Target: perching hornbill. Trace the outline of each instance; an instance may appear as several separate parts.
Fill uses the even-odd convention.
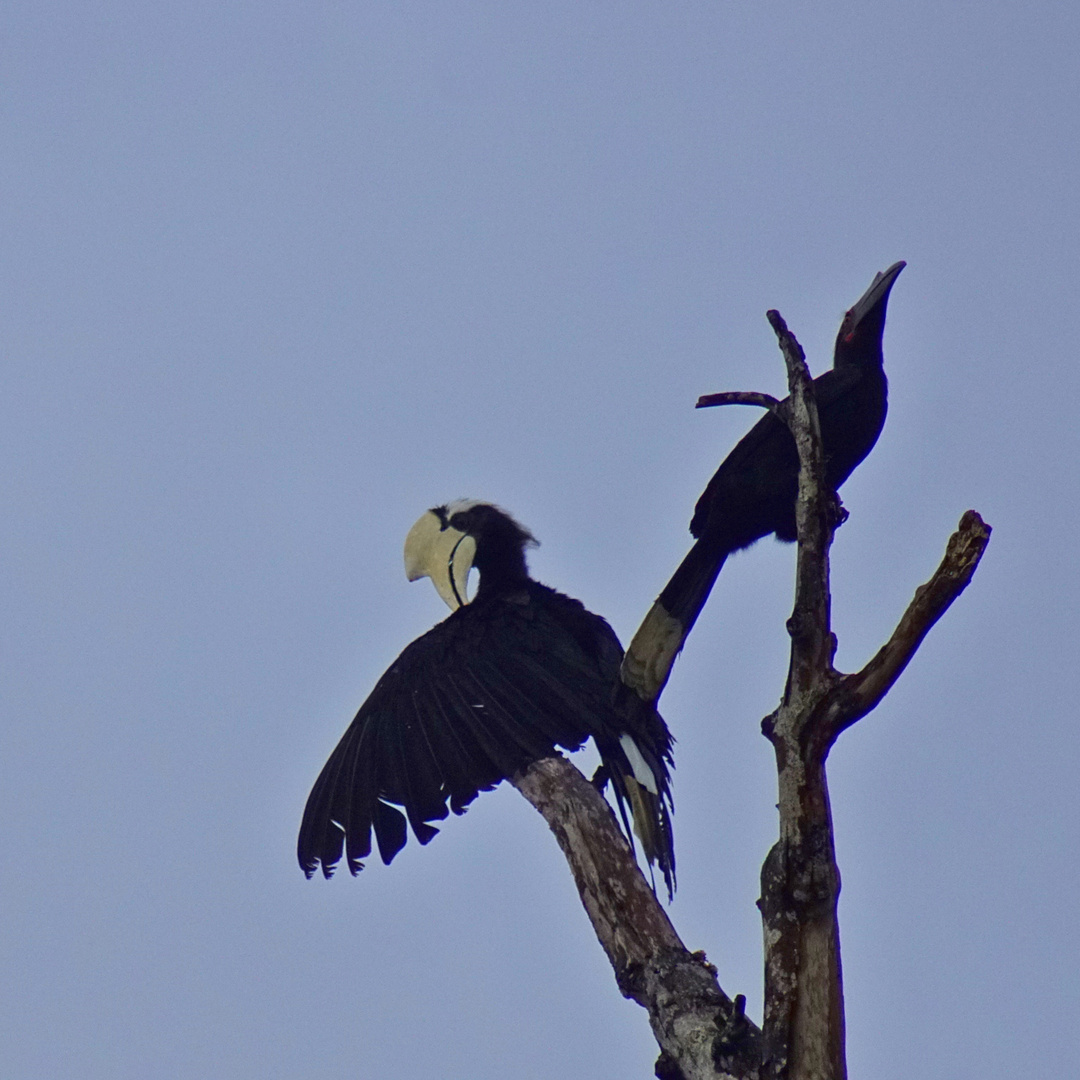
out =
[[[701,610],[728,555],[771,533],[787,543],[796,540],[795,510],[799,465],[794,440],[787,426],[772,413],[766,413],[726,457],[697,502],[690,528],[696,541],[652,607],[627,650],[621,678],[644,702],[655,702],[664,687],[674,661]],[[826,482],[835,492],[870,452],[883,429],[887,408],[887,382],[883,367],[882,343],[889,292],[906,263],[901,260],[875,277],[870,287],[846,314],[836,340],[833,368],[813,380],[825,455]]]
[[[439,831],[429,823],[463,812],[480,791],[489,790],[560,747],[575,751],[590,737],[594,738],[629,836],[626,802],[650,866],[659,865],[670,895],[675,887],[669,778],[672,738],[657,710],[636,698],[614,706],[623,649],[609,624],[576,601],[530,578],[524,551],[537,541],[505,511],[484,502],[461,501],[427,511],[410,530],[404,548],[408,580],[428,576],[453,613],[406,648],[375,686],[321,772],[308,799],[298,839],[298,862],[309,877],[319,868],[329,878],[344,852],[353,875],[371,852],[373,830],[381,858],[387,865],[406,843],[406,819],[422,845]],[[466,589],[470,567],[476,567],[480,578],[475,597],[469,602]]]

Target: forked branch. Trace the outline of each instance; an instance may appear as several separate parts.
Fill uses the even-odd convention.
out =
[[[787,365],[792,404],[784,416],[797,446],[800,468],[797,504],[798,556],[794,610],[788,623],[791,651],[786,691],[779,707],[762,725],[776,753],[779,795],[779,838],[762,867],[761,909],[766,940],[762,1076],[776,1080],[843,1080],[846,1076],[845,1025],[837,908],[840,886],[825,766],[827,754],[839,733],[875,707],[902,672],[930,628],[969,583],[991,532],[975,512],[966,513],[935,576],[917,594],[890,640],[859,674],[843,676],[832,666],[837,643],[830,626],[829,553],[835,527],[843,519],[835,492],[824,484],[824,453],[813,389],[801,347],[775,310],[767,314],[776,333]]]
[[[822,722],[822,735],[830,746],[840,733],[873,710],[898,679],[929,631],[970,582],[989,541],[991,529],[973,509],[962,516],[957,529],[950,538],[944,557],[930,580],[919,588],[889,640],[859,673],[843,676],[830,695]]]
[[[830,626],[829,552],[835,528],[846,517],[835,493],[825,484],[824,453],[813,385],[803,351],[777,311],[767,313],[787,365],[790,397],[782,403],[766,394],[736,392],[703,396],[697,406],[753,404],[770,410],[789,427],[797,447],[800,466],[796,512],[798,556],[794,610],[787,624],[792,643],[784,699],[762,725],[775,750],[778,776],[779,838],[762,865],[760,906],[765,932],[765,1002],[761,1031],[743,1015],[744,999],[724,994],[703,954],[688,951],[640,870],[607,802],[573,765],[560,756],[537,761],[512,781],[547,820],[569,863],[583,903],[624,995],[644,1005],[662,1052],[655,1074],[663,1080],[845,1080],[844,1012],[837,907],[840,888],[825,768],[828,753],[838,734],[871,711],[895,683],[927,633],[969,583],[988,542],[990,529],[974,511],[966,512],[935,575],[919,589],[888,642],[859,673],[844,675],[832,666],[837,643]]]

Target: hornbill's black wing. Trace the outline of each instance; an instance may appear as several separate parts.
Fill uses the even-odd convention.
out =
[[[462,607],[404,650],[372,691],[321,772],[307,801],[298,842],[298,862],[310,877],[319,867],[328,878],[345,852],[350,870],[357,873],[371,850],[373,829],[382,861],[389,863],[406,842],[406,818],[419,842],[427,843],[438,831],[429,823],[447,818],[449,808],[459,815],[476,796],[560,747],[573,751],[594,734],[603,755],[605,745],[615,745],[616,769],[629,765],[617,739],[626,729],[642,743],[646,760],[659,758],[657,773],[666,788],[670,738],[656,713],[663,739],[653,730],[639,736],[640,721],[621,722],[611,701],[622,649],[606,623],[569,599],[531,581],[520,593]]]
[[[729,554],[775,531],[784,540],[794,541],[794,508],[797,492],[799,464],[794,440],[786,424],[772,413],[765,413],[727,455],[697,501],[689,530],[696,539],[710,533],[716,548]],[[843,483],[859,461],[849,461],[847,429],[857,428],[864,415],[877,428],[873,435],[860,440],[868,453],[884,421],[884,410],[865,407],[861,399],[875,395],[878,383],[884,385],[884,374],[880,370],[871,373],[850,369],[830,369],[814,380],[815,395],[826,452],[826,481],[835,489]]]

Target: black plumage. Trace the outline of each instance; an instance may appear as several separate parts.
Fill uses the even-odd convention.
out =
[[[669,581],[629,647],[623,669],[623,680],[647,701],[655,701],[667,680],[673,660],[697,618],[728,555],[772,533],[787,543],[796,540],[795,511],[799,465],[794,441],[786,425],[770,412],[763,416],[722,462],[697,503],[690,527],[696,542]],[[814,380],[825,459],[826,484],[836,491],[873,448],[883,428],[887,410],[887,379],[884,371],[882,342],[889,293],[905,264],[899,261],[875,278],[866,292],[846,314],[836,340],[833,367]]]
[[[373,831],[382,861],[388,864],[406,842],[406,819],[418,841],[426,845],[438,831],[431,823],[462,813],[477,795],[561,748],[573,751],[593,737],[612,783],[625,825],[628,803],[647,858],[660,866],[670,893],[674,886],[669,779],[672,738],[657,711],[638,702],[632,707],[614,705],[623,648],[608,623],[578,602],[530,578],[524,551],[533,538],[506,513],[488,504],[464,502],[434,509],[417,523],[426,555],[414,555],[409,577],[431,576],[448,604],[461,603],[448,618],[408,646],[377,683],[318,777],[305,808],[298,844],[299,863],[309,877],[320,867],[328,878],[344,853],[354,875],[371,852]],[[476,597],[465,604],[461,558],[470,559],[481,575]],[[476,553],[462,547],[460,538],[471,538]]]

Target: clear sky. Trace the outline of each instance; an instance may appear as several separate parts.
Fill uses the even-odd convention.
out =
[[[698,394],[736,388],[783,392],[783,366],[763,312],[778,307],[822,371],[843,312],[893,260],[910,262],[892,294],[885,345],[892,406],[879,446],[843,490],[850,516],[833,549],[839,666],[859,667],[884,640],[966,508],[978,509],[996,530],[979,573],[878,711],[844,735],[829,764],[838,846],[851,1075],[881,1080],[1069,1075],[1080,1055],[1078,625],[1077,281],[1080,276],[1080,8],[1074,3],[633,2],[83,3],[13,0],[0,9],[0,709],[1,912],[0,1075],[13,1080],[187,1078],[477,1080],[649,1077],[656,1050],[643,1011],[620,997],[555,844],[536,812],[504,784],[423,849],[412,840],[393,865],[308,883],[295,863],[295,834],[309,786],[359,704],[398,651],[446,613],[428,583],[407,584],[400,556],[405,531],[426,507],[463,495],[501,502],[539,536],[534,573],[607,616],[625,641],[686,549],[693,501],[755,411],[692,409]],[[729,561],[662,702],[677,744],[675,925],[760,1019],[761,961],[757,872],[776,831],[772,754],[758,727],[783,690],[794,550],[769,540]]]

